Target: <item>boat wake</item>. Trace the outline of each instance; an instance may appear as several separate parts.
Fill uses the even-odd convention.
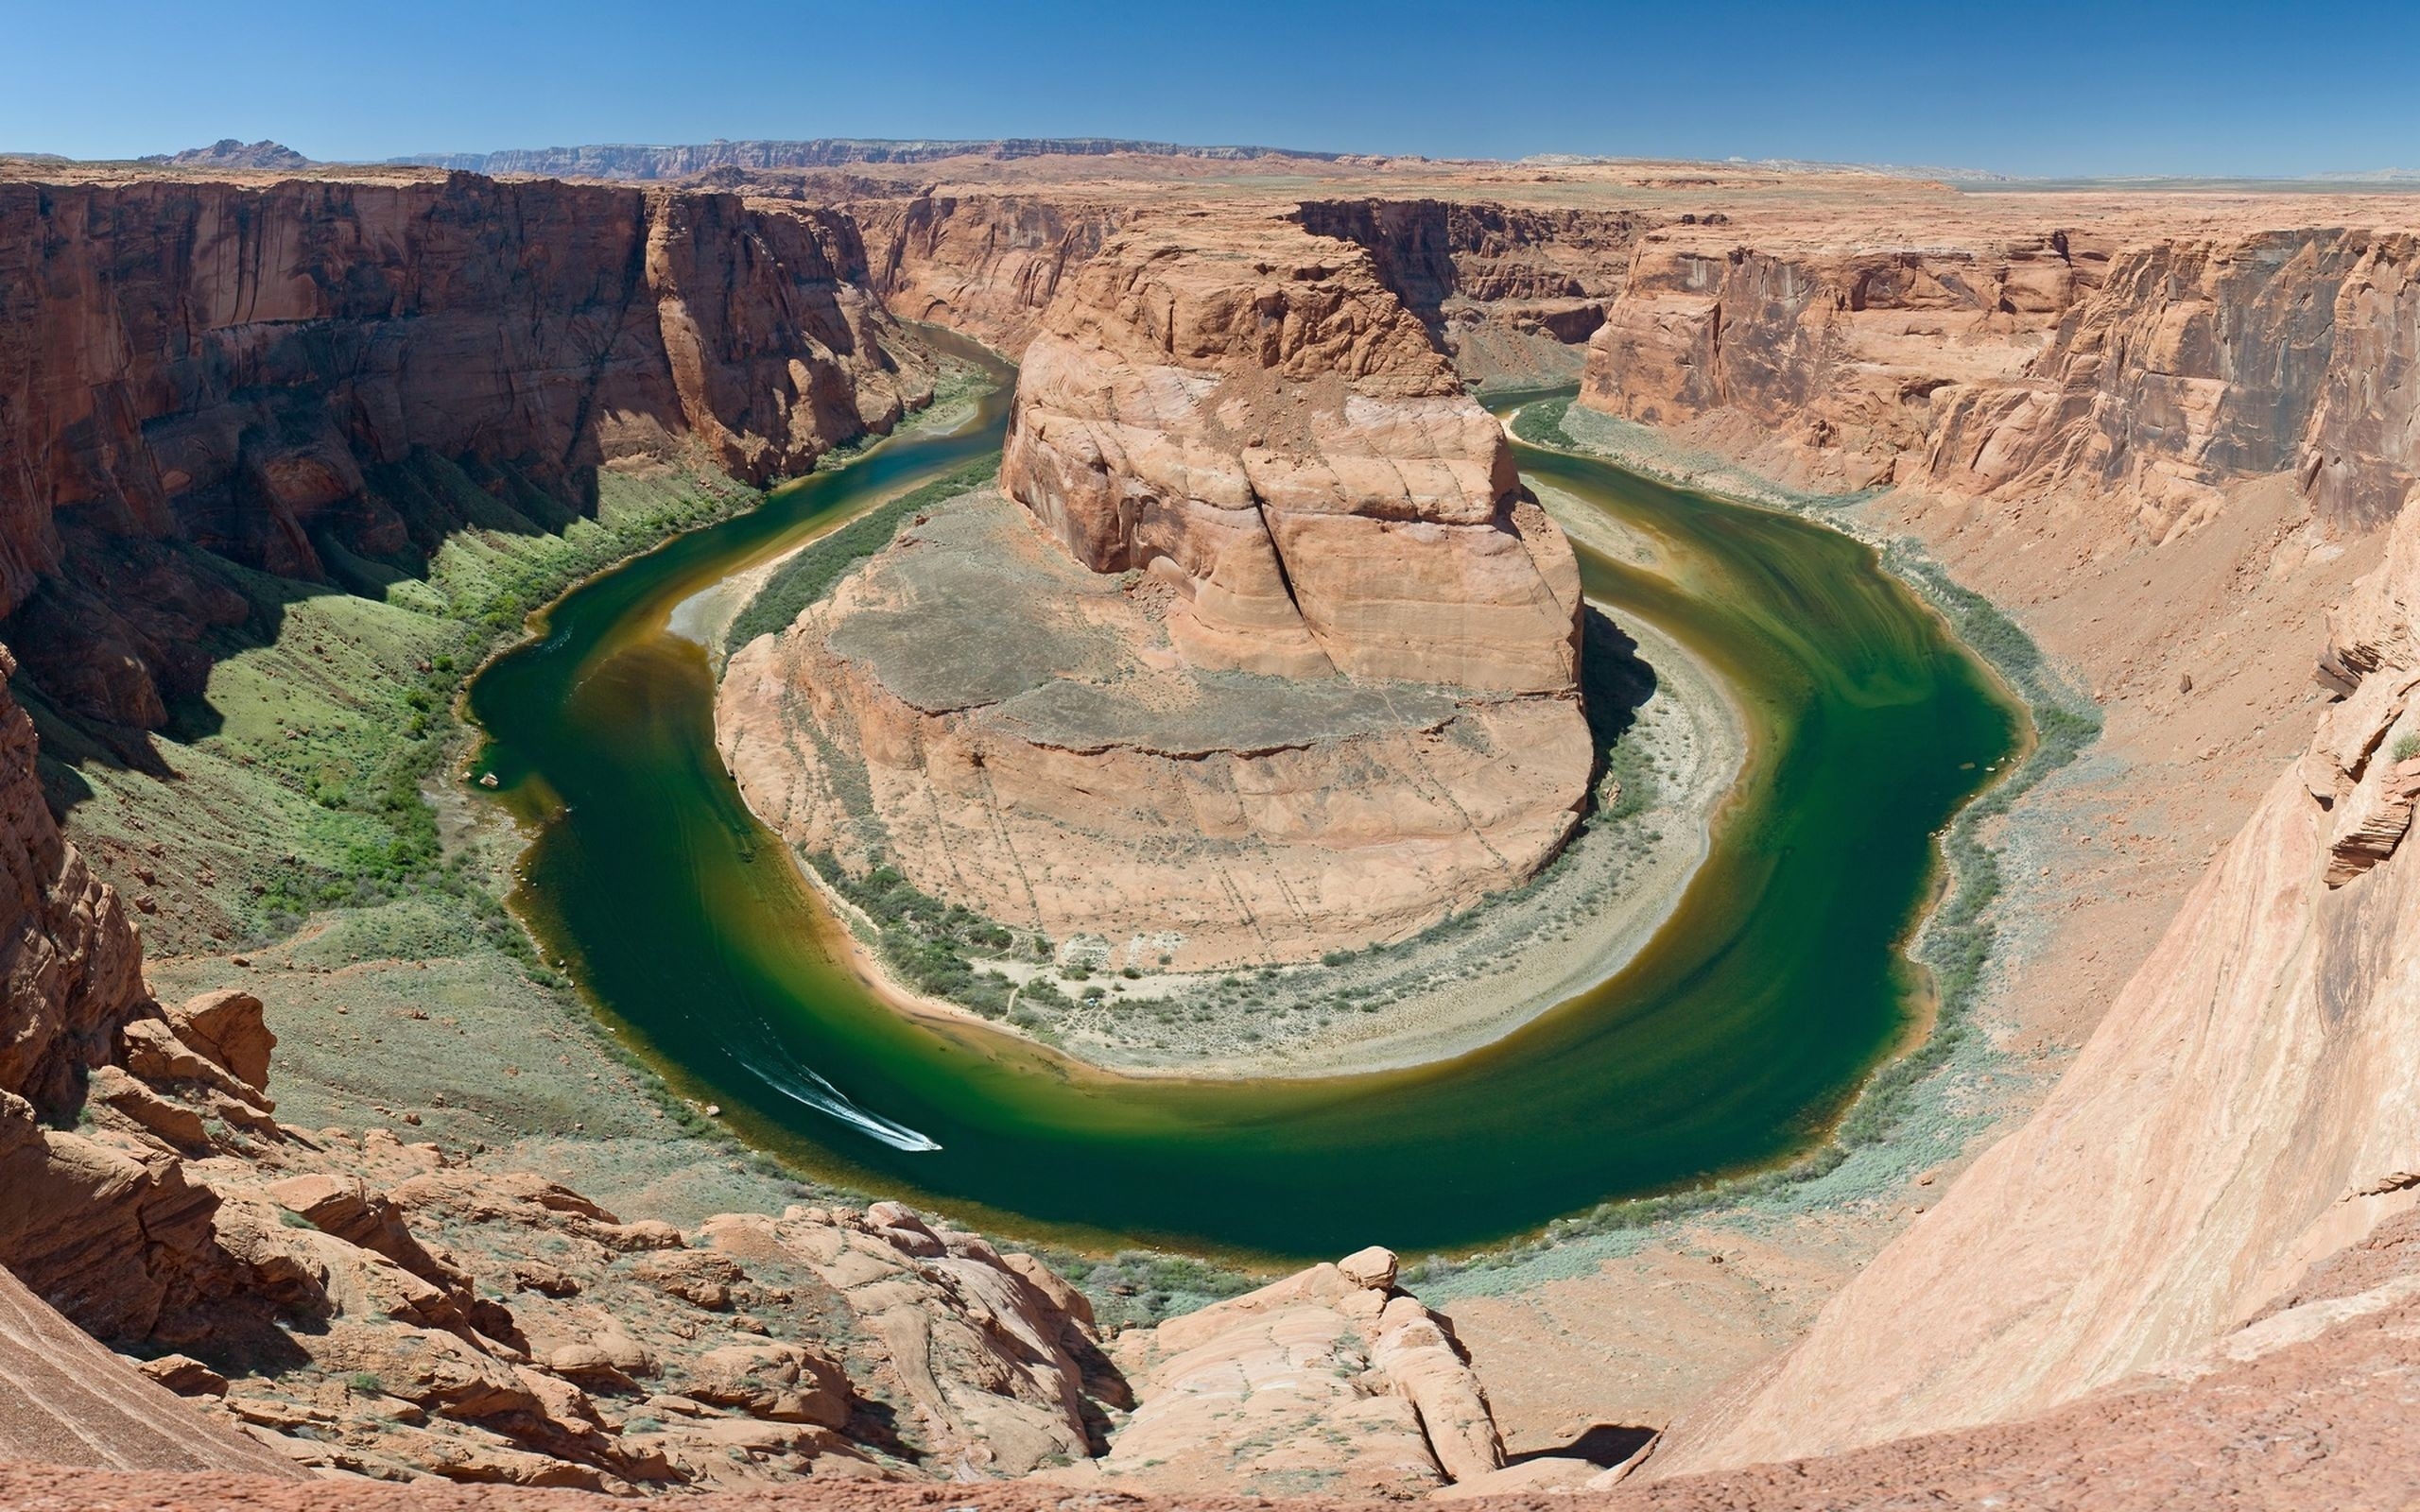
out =
[[[858,1107],[819,1074],[801,1064],[766,1033],[759,1035],[759,1056],[737,1057],[751,1073],[781,1093],[894,1149],[911,1153],[939,1151],[942,1146],[924,1133]]]

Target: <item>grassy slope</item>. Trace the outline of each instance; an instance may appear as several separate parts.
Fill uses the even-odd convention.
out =
[[[520,636],[525,616],[578,580],[679,533],[754,505],[759,495],[727,480],[674,469],[603,477],[596,519],[534,519],[535,502],[463,501],[472,481],[435,458],[378,480],[389,499],[415,489],[483,522],[446,534],[420,579],[321,543],[335,572],[357,592],[275,578],[197,555],[197,565],[241,590],[256,608],[251,625],[225,635],[204,696],[154,742],[158,771],[118,765],[72,724],[32,700],[43,731],[46,785],[71,803],[68,831],[102,873],[137,901],[155,988],[170,999],[217,986],[245,985],[269,1004],[282,1118],[305,1126],[404,1125],[406,1136],[490,1150],[581,1186],[605,1202],[680,1220],[741,1207],[774,1207],[805,1190],[727,1138],[695,1138],[712,1125],[610,1043],[500,905],[519,841],[504,819],[458,787],[452,772],[469,738],[453,713],[460,683],[488,653]]]
[[[43,731],[46,785],[71,807],[68,831],[104,876],[151,907],[141,919],[154,988],[168,1000],[232,985],[259,993],[280,1040],[273,1072],[281,1119],[302,1127],[395,1127],[400,1137],[480,1152],[490,1169],[536,1169],[623,1212],[687,1224],[722,1211],[769,1211],[821,1194],[719,1130],[690,1096],[618,1048],[502,907],[521,839],[453,775],[473,736],[454,713],[461,683],[490,653],[519,639],[527,615],[579,580],[676,535],[753,507],[759,495],[724,478],[677,470],[604,477],[596,519],[544,520],[493,501],[444,463],[423,457],[384,490],[421,489],[478,524],[447,533],[419,577],[320,545],[352,593],[197,559],[254,600],[253,626],[228,636],[203,698],[154,743],[160,772],[121,765],[81,730],[28,696]],[[1050,1256],[1092,1293],[1105,1321],[1149,1321],[1243,1289],[1250,1278],[1138,1250],[1112,1258]],[[868,516],[882,541],[924,502],[979,481],[953,477]]]

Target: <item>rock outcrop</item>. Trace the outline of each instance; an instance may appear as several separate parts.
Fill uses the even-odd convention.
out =
[[[1304,958],[1408,934],[1527,878],[1556,852],[1579,818],[1595,758],[1576,695],[1579,572],[1563,537],[1518,487],[1500,428],[1461,388],[1423,326],[1378,280],[1367,251],[1267,220],[1122,232],[1065,285],[1026,352],[1001,488],[940,507],[781,632],[733,656],[718,704],[718,740],[751,806],[794,844],[861,875],[887,862],[921,890],[1048,936],[1139,940],[1185,968]]]
[[[157,729],[171,696],[199,689],[201,632],[244,617],[238,596],[159,541],[182,542],[289,577],[325,580],[348,558],[409,571],[428,549],[424,498],[379,486],[384,473],[424,454],[467,464],[515,517],[557,526],[594,507],[596,470],[619,460],[681,453],[757,483],[804,469],[831,445],[888,425],[931,392],[932,367],[869,293],[855,225],[832,212],[700,193],[493,181],[457,175],[443,180],[0,183],[0,612],[29,677],[63,708],[107,724]]]
[[[297,172],[316,166],[310,158],[268,138],[248,144],[236,138],[223,138],[209,146],[184,149],[173,154],[147,155],[135,161],[150,166],[197,169],[237,169],[272,172]]]
[[[2221,853],[2039,1112],[1977,1161],[1941,1202],[1828,1305],[1806,1338],[1761,1376],[1675,1430],[1654,1463],[1667,1473],[1829,1452],[1898,1436],[2022,1418],[2218,1346],[2292,1293],[2310,1268],[2420,1202],[2419,939],[2408,925],[2420,906],[2420,862],[2403,843],[2420,777],[2420,708],[2411,606],[2420,601],[2420,510],[2399,515],[2387,560],[2337,616],[2328,660],[2353,685],[2326,713],[2308,754],[2276,780],[2244,829]]]
[[[1096,572],[1143,571],[1176,589],[1168,629],[1189,664],[1307,677],[1337,673],[1523,693],[1565,693],[1575,685],[1579,607],[1576,565],[1559,532],[1520,490],[1499,426],[1471,399],[1421,324],[1380,281],[1367,250],[1271,224],[1177,222],[1124,236],[1084,266],[1025,355],[1001,483],[1078,561]]]
[[[2420,477],[2420,381],[2414,378],[2415,241],[2406,233],[2328,228],[2164,236],[2158,230],[2052,229],[2029,237],[2002,232],[1920,245],[1802,246],[1786,233],[1760,248],[1727,231],[1664,227],[1643,237],[1624,290],[1591,340],[1581,402],[1741,460],[1791,485],[1841,490],[1893,483],[1957,497],[2066,496],[2116,502],[2152,541],[2204,521],[2233,480],[2293,471],[2324,520],[2342,528],[2368,528],[2393,517]]]
[[[1115,1341],[1111,1351],[1135,1392],[1136,1405],[1101,1458],[1063,1478],[1074,1484],[1170,1494],[1301,1495],[1408,1498],[1503,1469],[1504,1452],[1484,1391],[1445,1319],[1395,1287],[1395,1256],[1374,1247]]]
[[[1720,226],[1661,229],[1642,238],[1622,293],[1591,338],[1580,403],[1732,455],[1791,485],[1855,490],[1895,480],[1902,457],[1922,451],[1933,426],[1934,394],[1946,387],[2014,376],[2048,336],[2078,295],[2098,282],[2106,254],[2060,232],[2032,238],[1978,239],[1965,246],[1753,248]]]

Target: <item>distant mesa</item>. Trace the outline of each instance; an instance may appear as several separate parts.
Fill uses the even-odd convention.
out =
[[[1323,162],[1339,161],[1343,154],[1249,146],[1198,146],[1109,138],[958,140],[843,139],[725,141],[668,146],[613,144],[452,154],[424,154],[389,160],[389,164],[425,166],[484,174],[638,180],[676,179],[720,169],[768,170],[843,167],[867,164],[911,164],[971,157],[1008,161],[1062,156],[1081,157],[1123,154],[1224,161],[1273,158]]]
[[[172,154],[147,156],[137,160],[146,164],[178,167],[233,168],[263,170],[303,170],[316,165],[313,160],[277,142],[266,139],[248,144],[233,138],[224,138],[207,146],[190,148]]]

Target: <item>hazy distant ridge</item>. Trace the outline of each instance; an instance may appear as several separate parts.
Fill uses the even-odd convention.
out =
[[[1098,156],[1125,153],[1226,161],[1276,157],[1335,162],[1343,154],[1244,146],[1198,146],[1106,138],[1047,139],[1020,138],[982,141],[843,139],[795,141],[723,141],[685,146],[600,145],[451,154],[422,154],[387,162],[480,173],[632,180],[674,179],[727,167],[749,169],[816,168],[884,163],[916,163],[971,155],[1009,160],[1054,156]]]

